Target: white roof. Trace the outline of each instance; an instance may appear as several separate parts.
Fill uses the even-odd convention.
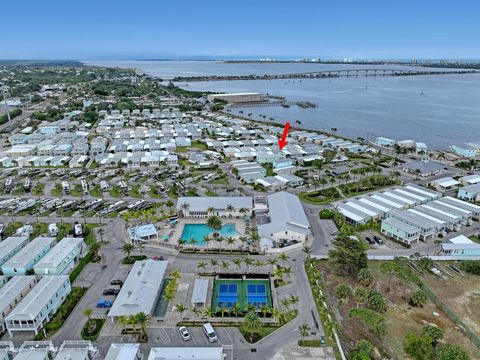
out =
[[[0,242],[0,256],[4,256],[11,253],[13,251],[24,242],[28,240],[28,236],[16,236],[14,237],[9,237],[4,240]]]
[[[181,207],[184,203],[188,203],[190,206],[188,211],[206,211],[210,206],[217,210],[225,210],[229,203],[237,209],[244,208],[249,209],[253,208],[253,197],[179,197],[177,203],[177,209],[181,209]]]
[[[83,238],[65,237],[51,249],[34,267],[37,268],[55,268],[61,264],[70,254],[75,248],[79,247],[82,242],[83,242]]]
[[[278,192],[278,193],[267,196],[270,219],[270,223],[258,225],[259,235],[269,237],[271,233],[276,233],[280,231],[290,230],[294,232],[305,234],[310,234],[310,225],[298,196],[285,192]]]
[[[151,349],[147,360],[223,360],[223,347],[155,347]]]
[[[459,236],[449,239],[450,242],[456,244],[469,244],[474,242],[467,237],[463,235],[459,235]]]
[[[44,347],[46,348],[27,348],[20,350],[15,357],[14,360],[45,360],[48,353],[48,348]]]
[[[209,279],[207,278],[199,278],[195,280],[192,296],[192,301],[191,299],[192,304],[205,304],[207,300],[208,287],[209,283]]]
[[[9,306],[22,290],[26,288],[29,284],[34,282],[36,276],[13,276],[0,290],[0,312],[2,312],[5,308]]]
[[[90,359],[88,356],[88,349],[86,348],[82,349],[76,348],[63,348],[61,349],[60,349],[55,358],[55,360],[83,360]]]
[[[15,255],[2,266],[6,267],[15,268],[20,268],[25,266],[35,258],[44,248],[50,246],[57,239],[53,237],[37,237],[29,243]]]
[[[40,312],[51,299],[60,287],[62,287],[65,282],[69,282],[69,277],[64,275],[54,276],[43,277],[37,284],[24,298],[11,313],[7,316],[6,320],[34,320]]]
[[[149,259],[142,261],[137,261],[132,268],[113,305],[109,312],[109,316],[123,316],[134,315],[143,312],[148,315],[152,313],[165,272],[167,267],[168,261],[161,261]]]
[[[442,187],[449,187],[457,185],[461,183],[455,180],[451,177],[446,177],[444,178],[438,179],[434,181],[436,184]]]
[[[460,179],[470,184],[475,184],[480,183],[480,175],[474,174],[476,175],[471,175],[463,177]]]
[[[139,351],[140,344],[136,343],[112,343],[106,355],[105,360],[137,360],[137,354]]]

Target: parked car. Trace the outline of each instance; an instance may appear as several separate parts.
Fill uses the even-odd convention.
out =
[[[384,244],[384,242],[380,237],[376,236],[374,236],[374,239],[377,244],[382,245]]]
[[[107,290],[106,288],[103,292],[103,295],[115,295],[115,290],[117,289],[109,288]]]
[[[326,343],[325,336],[321,336],[320,339],[320,346],[326,346]]]
[[[112,301],[103,300],[99,300],[96,305],[97,308],[108,308],[112,307],[113,303]]]
[[[212,343],[217,341],[218,339],[216,333],[214,329],[210,323],[205,323],[203,326],[204,333],[205,333],[209,341],[210,342]]]
[[[182,339],[185,341],[190,340],[191,338],[191,336],[188,330],[185,326],[183,326],[178,329],[178,330]]]
[[[121,286],[123,285],[123,281],[121,280],[115,279],[117,280],[113,280],[109,283],[112,285],[117,285]]]
[[[374,244],[375,243],[370,237],[366,237],[365,240],[370,244]]]

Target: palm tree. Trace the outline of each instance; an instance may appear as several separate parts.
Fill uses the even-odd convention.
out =
[[[180,206],[181,208],[183,210],[188,211],[189,207],[190,209],[190,204],[186,202],[184,203]],[[182,210],[182,215],[183,213],[184,217],[185,215]]]
[[[206,245],[207,252],[209,248],[209,242],[213,240],[207,235],[209,234],[205,235],[203,238],[203,241]]]
[[[223,324],[224,320],[225,313],[229,313],[230,311],[228,307],[227,307],[225,303],[223,303],[221,308],[219,310],[221,314],[222,322]]]
[[[271,313],[271,309],[272,310],[270,306],[266,304],[264,305],[262,305],[261,304],[260,309],[264,318],[266,318],[266,315]]]
[[[290,296],[289,300],[290,304],[294,305],[298,303],[300,299],[300,297],[292,294],[290,294]]]
[[[177,242],[179,246],[181,250],[186,243],[186,240],[185,240],[181,238],[180,237],[177,241]]]
[[[286,298],[283,299],[279,302],[285,307],[286,311],[290,311],[290,299]]]
[[[293,271],[291,267],[289,265],[288,267],[284,267],[283,270],[283,275],[287,276],[287,278],[290,278],[291,274],[292,276]]]
[[[245,244],[248,240],[248,238],[244,236],[240,236],[238,239],[242,244],[242,253],[244,252],[244,248]]]
[[[122,247],[122,252],[126,255],[127,259],[130,259],[131,256],[135,249],[135,248],[134,244],[130,243],[125,243]]]
[[[215,316],[215,311],[210,307],[208,307],[204,309],[203,314],[205,319],[211,318]]]
[[[210,263],[214,270],[215,266],[219,265],[218,264],[218,261],[214,258],[211,258],[210,261]]]
[[[273,308],[273,309],[271,312],[272,317],[274,318],[277,324],[282,324],[285,318],[285,316],[283,312],[282,312],[277,308]]]
[[[307,255],[307,259],[311,258],[310,257],[311,252],[312,254],[312,250],[311,246],[304,245],[302,249],[303,252]]]
[[[208,207],[207,209],[207,213],[210,214],[212,214],[212,216],[215,212],[215,208],[213,207]]]
[[[238,258],[236,258],[232,260],[232,263],[235,264],[238,268],[240,271],[241,267],[242,259]]]
[[[101,247],[101,244],[97,242],[95,242],[90,245],[90,250],[92,253],[93,257],[98,258],[96,257],[100,257],[99,256],[98,252]]]
[[[105,232],[104,228],[101,228],[97,230],[97,234],[101,235],[100,236],[101,242],[103,245],[104,240],[103,242],[103,236]]]
[[[142,338],[146,338],[147,337],[146,330],[150,322],[150,316],[144,313],[145,312],[141,312],[136,315],[135,314],[135,319],[138,324],[140,325],[141,331],[141,336]]]
[[[220,265],[220,266],[222,269],[223,270],[227,271],[229,268],[229,263],[226,261],[222,261]]]
[[[143,255],[143,251],[145,248],[145,243],[143,241],[139,241],[137,245],[137,246],[140,250],[140,251]]]
[[[89,320],[91,319],[91,315],[93,314],[93,309],[89,308],[87,308],[83,311],[83,315]]]
[[[247,267],[247,271],[249,271],[249,267],[252,265],[253,265],[254,262],[248,255],[243,261]]]
[[[305,338],[305,337],[309,335],[311,329],[310,328],[308,324],[301,324],[298,329],[301,337],[302,339],[302,343],[304,342]]]
[[[230,213],[229,216],[229,217],[233,216],[230,214],[235,211],[235,209],[233,205],[229,204],[227,204],[226,207],[226,212]]]
[[[222,228],[222,222],[219,217],[215,216],[212,216],[208,218],[207,222],[207,226],[213,230],[214,232],[214,237],[218,237],[218,230],[219,232]]]
[[[269,265],[274,266],[277,264],[278,260],[277,258],[273,257],[274,258],[270,258],[265,261],[269,264]]]
[[[122,328],[122,330],[126,330],[125,329],[130,322],[130,319],[126,316],[120,316],[119,318],[119,322]]]
[[[233,250],[233,244],[235,243],[235,239],[232,237],[230,236],[226,238],[226,242],[230,247],[230,252],[234,251]]]
[[[175,312],[176,310],[179,314],[180,313],[181,318],[183,321],[183,316],[182,316],[183,314],[187,309],[184,304],[180,302],[181,303],[176,304],[175,307]]]
[[[197,320],[197,316],[198,317],[202,314],[202,310],[198,308],[195,306],[194,305],[191,309],[192,312],[194,316],[194,324],[195,324]]]
[[[207,263],[206,262],[202,260],[203,261],[200,261],[197,265],[198,268],[204,271],[206,270]]]
[[[279,259],[282,261],[282,265],[285,265],[283,264],[289,260],[288,254],[287,256],[285,253],[282,253],[279,255]]]
[[[246,313],[243,324],[243,328],[247,331],[250,332],[250,341],[253,341],[253,334],[259,330],[261,329],[262,325],[259,315],[254,311],[250,311]]]
[[[242,309],[240,304],[239,303],[235,303],[232,307],[231,309],[231,313],[236,317],[240,314]]]
[[[192,245],[192,251],[195,252],[195,245],[197,241],[198,240],[194,240],[196,239],[192,237],[190,240],[190,244]]]

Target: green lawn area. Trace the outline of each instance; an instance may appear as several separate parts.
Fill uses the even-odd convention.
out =
[[[216,192],[210,189],[209,188],[206,192],[206,196],[217,196]]]
[[[109,191],[110,196],[118,198],[123,196],[123,192],[122,192],[120,187],[116,185],[114,185]]]
[[[128,191],[129,196],[137,198],[141,198],[142,196],[139,190],[140,188],[141,187],[137,185],[133,185],[129,191],[129,193]]]
[[[54,188],[52,188],[51,193],[51,195],[61,197],[59,196],[63,195],[63,191],[61,186],[60,184],[56,184]]]
[[[216,179],[211,180],[209,183],[211,184],[228,185],[228,177],[225,175],[222,176]]]
[[[99,185],[97,185],[90,189],[90,195],[96,197],[102,197],[102,191]]]
[[[173,199],[177,199],[178,197],[178,193],[175,188],[172,187],[168,189],[167,193],[169,197]]]
[[[34,195],[39,196],[44,195],[44,191],[45,185],[41,183],[37,183],[33,189],[32,190],[32,195]]]
[[[83,195],[83,190],[81,185],[79,184],[75,184],[71,190],[71,194],[72,196],[79,197]]]

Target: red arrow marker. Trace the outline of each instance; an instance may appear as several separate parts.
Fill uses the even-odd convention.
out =
[[[290,126],[290,123],[288,122],[286,122],[285,126],[282,136],[282,138],[277,140],[279,141],[278,142],[280,150],[282,150],[284,146],[288,144],[288,143],[286,140]]]

